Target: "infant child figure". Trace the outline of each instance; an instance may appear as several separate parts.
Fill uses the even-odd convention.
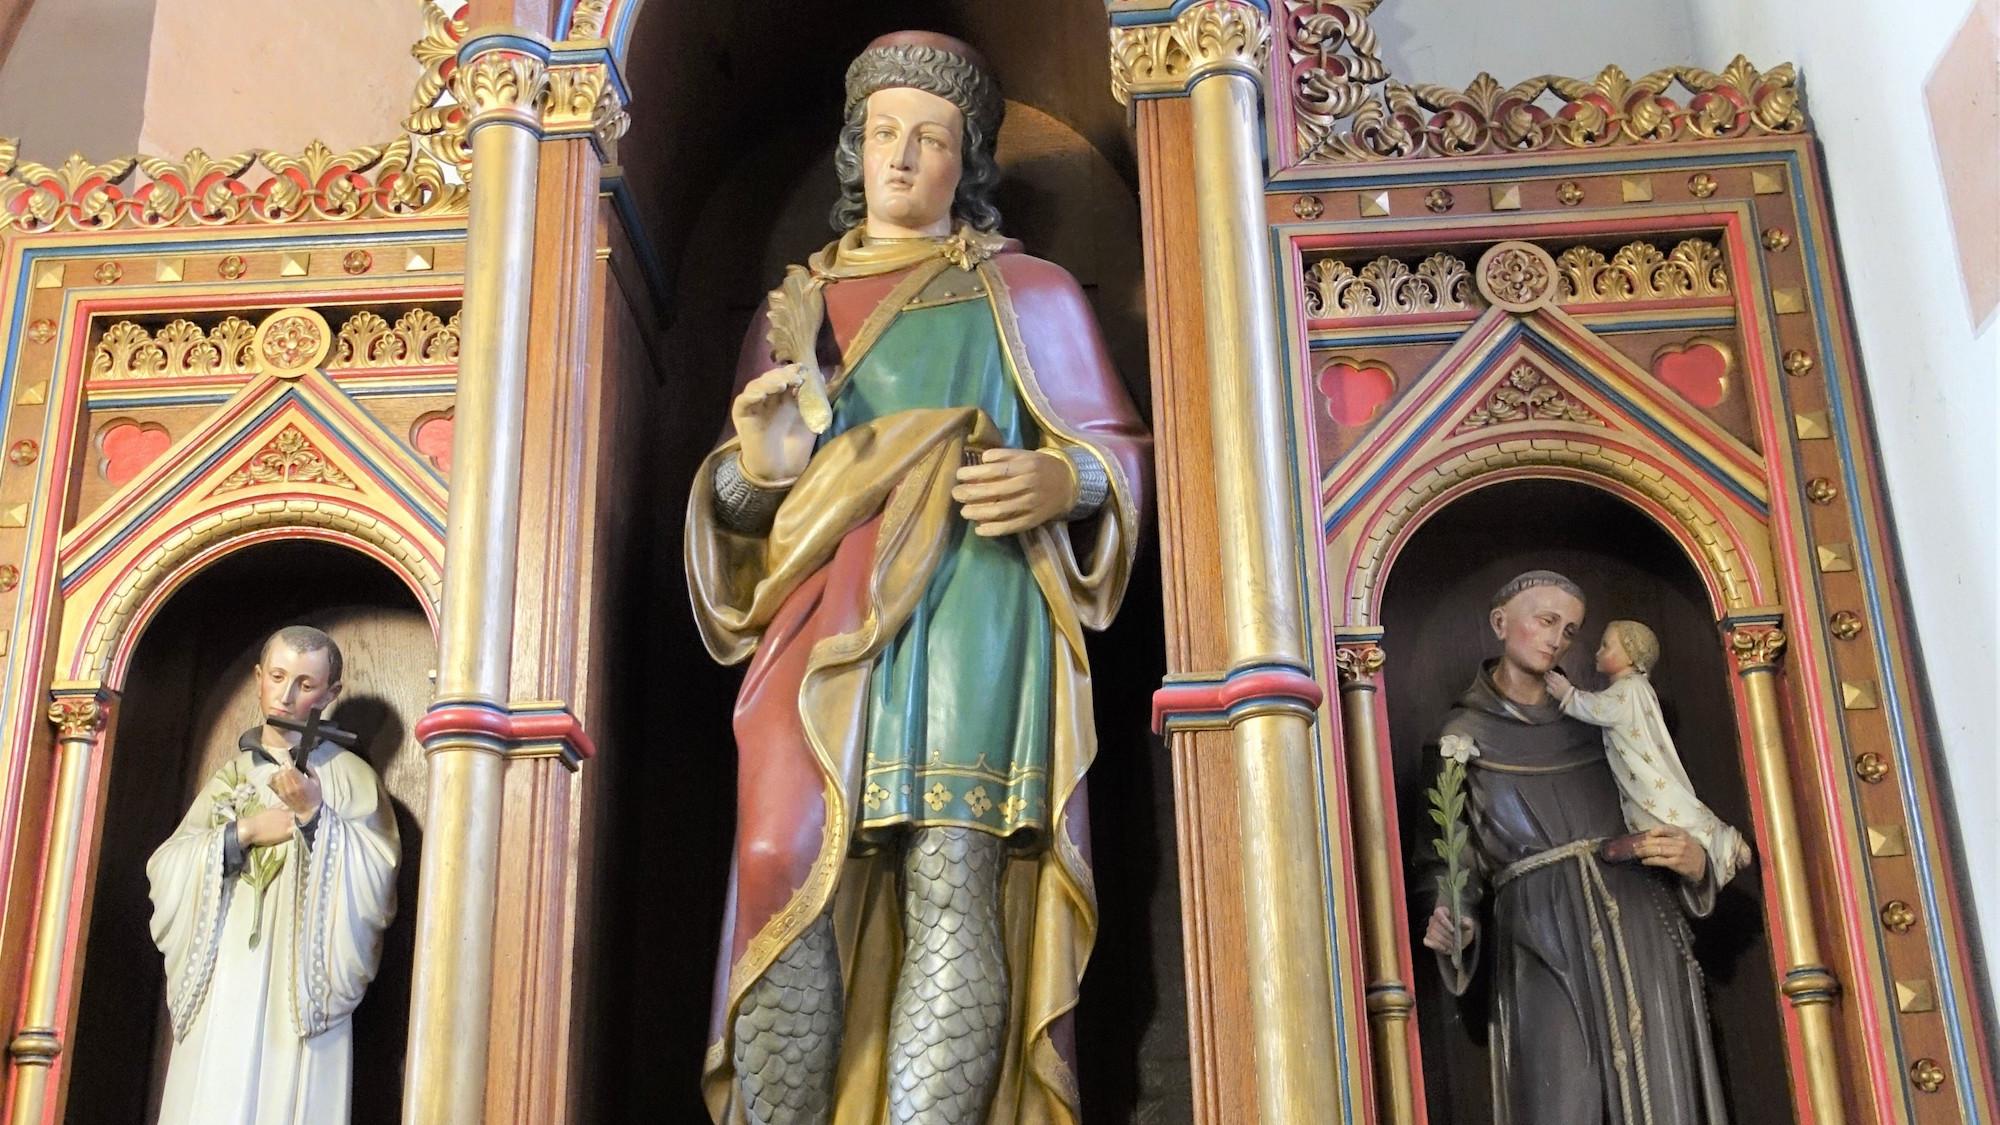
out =
[[[1626,825],[1636,832],[1669,825],[1683,829],[1700,842],[1709,855],[1715,886],[1724,885],[1751,861],[1751,851],[1739,831],[1724,823],[1696,795],[1667,729],[1649,674],[1660,658],[1660,644],[1654,632],[1641,622],[1621,620],[1607,624],[1596,657],[1596,669],[1612,679],[1600,693],[1577,690],[1558,670],[1547,673],[1547,688],[1567,715],[1604,729],[1604,743],[1619,789]]]

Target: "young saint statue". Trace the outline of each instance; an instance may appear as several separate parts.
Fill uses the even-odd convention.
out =
[[[701,468],[687,514],[687,572],[697,617],[712,656],[750,664],[734,713],[739,765],[737,841],[703,1089],[717,1123],[1077,1122],[1070,1015],[1096,926],[1083,783],[1095,746],[1083,629],[1107,625],[1129,579],[1149,475],[1148,438],[1116,376],[1076,281],[996,233],[994,149],[1004,103],[981,58],[961,41],[909,31],[876,40],[850,66],[836,162],[844,195],[833,216],[841,237],[794,271],[753,321],[740,366],[730,435]]]
[[[168,1002],[174,1040],[159,1120],[164,1125],[340,1125],[349,1120],[353,1012],[378,967],[382,933],[393,917],[399,841],[390,801],[370,767],[358,756],[325,740],[307,748],[304,771],[294,766],[302,731],[342,690],[343,661],[335,641],[319,629],[291,625],[268,638],[254,672],[265,723],[242,734],[237,751],[208,781],[175,832],[149,859],[153,938],[166,960]]]
[[[1545,679],[1569,647],[1585,614],[1584,593],[1571,579],[1549,571],[1529,571],[1504,584],[1492,600],[1488,623],[1503,648],[1499,658],[1484,665],[1447,715],[1425,765],[1435,778],[1447,756],[1465,764],[1472,887],[1463,898],[1460,930],[1454,935],[1449,905],[1440,902],[1428,919],[1422,943],[1438,953],[1448,988],[1462,994],[1476,966],[1475,942],[1491,945],[1491,1078],[1495,1125],[1727,1125],[1726,1108],[1687,916],[1709,914],[1720,884],[1719,865],[1689,831],[1671,823],[1653,827],[1633,843],[1631,861],[1611,862],[1599,853],[1604,842],[1627,833],[1618,784],[1596,729],[1569,716],[1549,695]]]

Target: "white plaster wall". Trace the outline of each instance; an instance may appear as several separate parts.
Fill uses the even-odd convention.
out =
[[[20,158],[57,166],[74,151],[101,162],[137,150],[143,111],[155,0],[41,0],[30,9],[18,37],[0,69],[0,135],[20,139]]]
[[[1942,178],[1926,115],[1923,84],[1973,4],[1966,0],[1691,0],[1698,45],[1707,60],[1742,51],[1761,64],[1789,58],[1805,75],[1807,105],[1822,141],[1849,288],[1907,581],[1964,850],[1960,866],[1971,881],[1987,965],[2000,965],[2000,804],[2000,758],[1993,735],[2000,718],[2000,618],[1996,618],[1996,483],[2000,483],[2000,327],[1973,325],[1963,293]],[[1992,121],[2000,107],[1985,105],[1982,112]],[[2000,136],[1998,122],[1984,130],[1987,138]]]
[[[1802,68],[1810,113],[1823,144],[1850,293],[1907,582],[1963,846],[1960,868],[1971,880],[1987,965],[2000,964],[2000,776],[2000,643],[2000,616],[1996,616],[1996,484],[2000,484],[2000,327],[1969,322],[1940,172],[1925,111],[1923,83],[1974,0],[1500,0],[1389,0],[1373,17],[1389,68],[1399,79],[1460,85],[1481,69],[1507,84],[1541,72],[1586,77],[1610,62],[1635,75],[1664,65],[1689,63],[1717,71],[1740,52],[1762,68],[1790,60]],[[1984,132],[2000,138],[2000,120]]]

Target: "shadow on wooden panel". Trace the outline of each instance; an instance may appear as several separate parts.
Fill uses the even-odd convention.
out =
[[[431,628],[415,597],[394,575],[358,553],[320,542],[279,542],[251,548],[222,559],[179,589],[146,628],[135,652],[119,708],[110,761],[69,1081],[68,1121],[120,1123],[153,1120],[171,1046],[161,956],[150,940],[146,859],[169,834],[209,775],[234,752],[238,737],[260,720],[251,672],[266,636],[284,624],[304,623],[326,629],[343,648],[346,687],[332,718],[363,735],[361,752],[382,777],[394,804],[404,857],[398,873],[398,915],[386,934],[382,967],[355,1017],[353,1121],[358,1125],[399,1119],[425,790],[424,761],[409,732],[428,703],[435,648]]]

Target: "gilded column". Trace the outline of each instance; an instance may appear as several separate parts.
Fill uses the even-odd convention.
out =
[[[1351,791],[1350,804],[1356,853],[1360,860],[1357,874],[1365,921],[1366,997],[1377,1106],[1376,1120],[1391,1125],[1407,1125],[1414,1119],[1409,1026],[1413,1003],[1399,935],[1404,915],[1390,858],[1401,853],[1385,814],[1392,799],[1383,778],[1377,680],[1385,662],[1380,629],[1339,631],[1334,662],[1339,680],[1345,752]]]
[[[1776,671],[1787,641],[1777,614],[1737,615],[1722,622],[1742,683],[1768,838],[1768,862],[1777,891],[1777,908],[1784,922],[1785,968],[1779,990],[1794,1009],[1804,1057],[1808,1093],[1818,1125],[1839,1125],[1844,1120],[1832,1008],[1839,984],[1821,959],[1812,910],[1812,900],[1787,761]]]
[[[1272,28],[1262,8],[1235,0],[1207,0],[1182,10],[1170,24],[1112,29],[1113,91],[1122,97],[1185,93],[1190,102],[1215,472],[1215,501],[1222,563],[1225,649],[1232,679],[1277,668],[1296,675],[1307,670],[1297,524],[1287,429],[1288,423],[1263,205],[1260,86]],[[1310,705],[1234,708],[1228,716],[1239,794],[1243,887],[1259,1120],[1267,1123],[1319,1121],[1338,1104],[1323,854]]]
[[[48,826],[28,979],[19,1028],[7,1047],[15,1067],[8,1120],[19,1123],[42,1122],[51,1112],[52,1070],[61,1051],[61,984],[62,962],[82,846],[82,833],[93,760],[109,718],[113,696],[99,684],[58,685],[53,691],[47,718],[56,729],[55,800]]]
[[[545,59],[524,50],[526,36],[469,36],[452,81],[456,101],[467,108],[473,160],[452,487],[448,515],[436,711],[504,713],[509,699],[527,349],[542,101],[548,77]],[[483,1118],[505,744],[473,722],[432,724],[422,732],[429,773],[428,816],[416,928],[416,949],[403,1119],[411,1123],[469,1125]]]

